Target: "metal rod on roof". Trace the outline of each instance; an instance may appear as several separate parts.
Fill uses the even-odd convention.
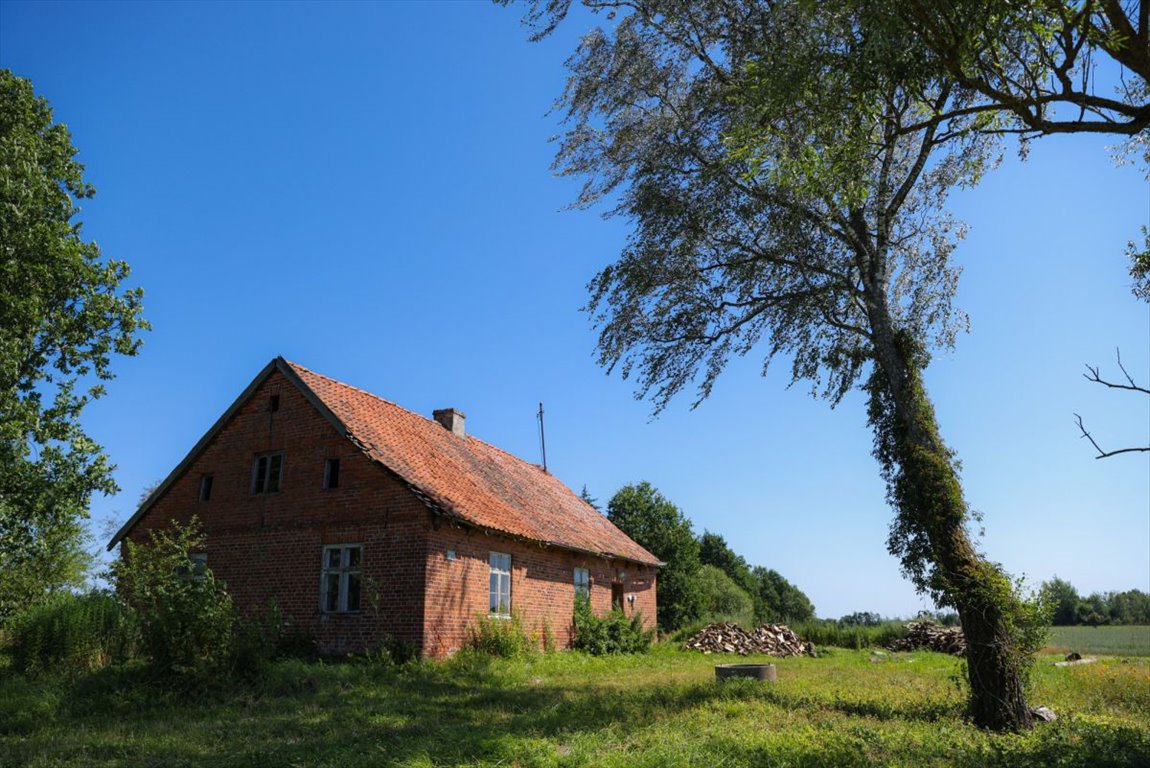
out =
[[[542,458],[542,467],[545,472],[547,471],[547,465],[545,441],[544,420],[544,411],[542,402],[540,402],[538,414],[540,442]]]

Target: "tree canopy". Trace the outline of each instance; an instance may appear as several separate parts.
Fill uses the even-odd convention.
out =
[[[140,345],[139,333],[148,326],[141,316],[141,290],[120,287],[130,272],[126,262],[102,258],[97,244],[82,238],[79,201],[93,197],[95,189],[85,181],[68,129],[55,121],[46,99],[36,96],[30,81],[0,69],[0,570],[5,576],[0,587],[0,617],[44,593],[77,581],[83,566],[83,521],[93,492],[111,493],[116,489],[107,455],[84,431],[79,420],[85,405],[104,394],[103,383],[112,378],[111,364],[115,355],[136,355]]]
[[[690,522],[682,511],[646,481],[637,484],[624,486],[607,503],[607,517],[621,530],[665,563],[658,576],[658,624],[665,630],[673,630],[698,617],[702,608],[695,580],[699,567],[699,543],[692,532]]]
[[[925,52],[888,33],[889,6],[870,3],[636,0],[584,3],[608,15],[608,24],[587,34],[569,61],[571,76],[559,104],[568,122],[555,160],[558,171],[584,178],[579,205],[611,199],[613,213],[631,221],[633,232],[621,256],[592,279],[588,308],[599,333],[599,362],[637,382],[637,395],[651,399],[657,412],[685,388],[704,399],[732,356],[761,354],[764,372],[780,356],[790,358],[792,381],[804,381],[834,404],[860,383],[867,395],[875,449],[896,515],[887,544],[915,585],[942,605],[958,608],[966,635],[971,718],[995,730],[1021,728],[1031,723],[1023,686],[1033,619],[1004,572],[979,554],[967,531],[968,512],[953,454],[942,439],[921,377],[934,349],[951,347],[966,318],[952,303],[959,273],[949,259],[962,231],[942,208],[951,188],[975,183],[998,156],[996,130],[1005,118],[993,110],[970,109],[978,94],[939,72]],[[569,2],[535,2],[527,17],[544,33],[560,22]]]

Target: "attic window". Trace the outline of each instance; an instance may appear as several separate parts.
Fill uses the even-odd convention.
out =
[[[210,474],[206,474],[201,476],[198,495],[199,501],[205,502],[210,500],[213,486],[213,476]]]
[[[333,489],[339,487],[340,475],[340,459],[336,458],[326,459],[324,471],[324,482],[323,487],[326,489]]]
[[[269,410],[272,412],[276,412],[279,410],[280,402],[280,396],[277,394],[271,395],[270,399]]]
[[[253,465],[251,493],[256,494],[279,492],[282,473],[282,465],[283,455],[282,451],[262,455],[257,457]]]

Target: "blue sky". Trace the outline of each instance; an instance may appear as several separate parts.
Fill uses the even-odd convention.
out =
[[[784,360],[764,379],[757,358],[734,362],[698,410],[684,397],[655,420],[628,383],[595,367],[593,331],[581,311],[587,281],[621,251],[628,224],[592,211],[565,211],[578,185],[549,171],[559,122],[548,110],[565,83],[564,61],[594,20],[577,16],[544,43],[529,44],[517,11],[483,3],[343,4],[20,3],[0,2],[0,64],[31,80],[70,129],[98,196],[83,206],[84,231],[111,257],[129,261],[152,325],[139,358],[118,361],[108,395],[85,412],[84,424],[115,460],[121,494],[92,503],[95,531],[130,515],[143,488],[166,475],[265,363],[277,354],[423,413],[450,405],[468,413],[468,431],[528,460],[539,461],[535,411],[545,403],[549,468],[577,491],[584,485],[603,502],[623,484],[646,479],[686,511],[697,529],[719,532],[750,562],[775,568],[809,594],[821,617],[863,610],[903,616],[925,607],[884,549],[889,518],[860,394],[853,393],[835,410],[786,382]],[[1115,378],[1114,349],[1140,384],[1150,381],[1150,307],[1130,296],[1123,248],[1150,219],[1150,188],[1138,168],[1114,166],[1108,140],[1078,136],[1037,141],[1024,164],[1013,153],[977,189],[954,196],[952,210],[971,227],[957,254],[965,269],[957,301],[972,317],[972,331],[929,369],[927,379],[944,435],[963,461],[967,499],[985,515],[982,545],[991,557],[1034,582],[1059,574],[1083,591],[1150,588],[1150,454],[1096,460],[1072,421],[1078,411],[1105,448],[1150,441],[1148,398],[1107,391],[1081,378],[1086,362]]]

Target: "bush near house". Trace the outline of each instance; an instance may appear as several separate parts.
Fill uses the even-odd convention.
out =
[[[594,655],[623,654],[644,653],[650,648],[654,635],[654,629],[644,629],[643,620],[639,613],[628,619],[621,610],[614,609],[602,617],[597,617],[592,610],[588,599],[584,595],[577,598],[574,616],[574,631],[572,643],[573,648]]]

